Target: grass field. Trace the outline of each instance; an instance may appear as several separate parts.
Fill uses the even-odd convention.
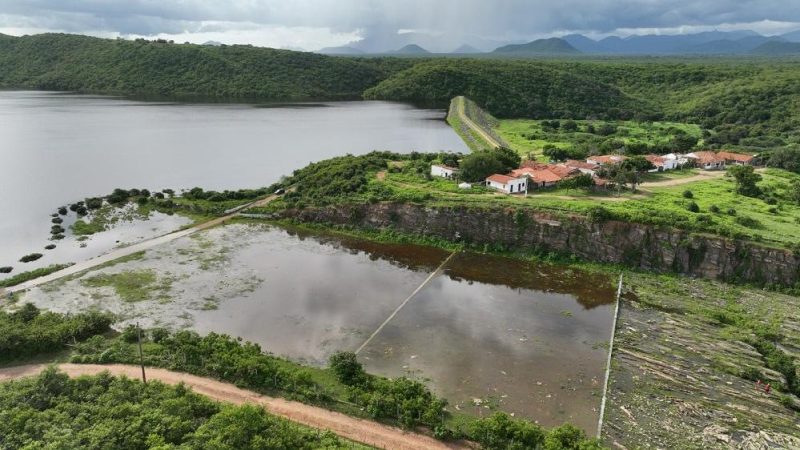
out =
[[[636,194],[626,190],[619,194],[608,190],[551,189],[532,192],[525,196],[508,196],[477,186],[465,191],[458,188],[456,182],[442,179],[427,180],[425,176],[406,173],[388,173],[382,181],[375,179],[370,182],[370,190],[390,190],[394,198],[405,201],[422,201],[438,205],[505,206],[533,207],[557,212],[585,214],[600,205],[618,219],[633,222],[677,227],[694,231],[752,240],[779,247],[793,247],[800,239],[800,206],[789,197],[788,190],[794,180],[800,181],[800,175],[776,169],[769,169],[761,172],[764,180],[758,184],[765,194],[764,199],[744,196],[735,193],[735,183],[732,178],[723,176],[673,186],[649,187],[645,181]],[[653,174],[647,178],[654,182],[676,180],[696,175],[698,171],[682,171],[671,174]],[[700,208],[695,213],[689,209],[692,202]]]
[[[604,153],[610,152],[613,141],[619,141],[625,144],[635,143],[651,145],[666,145],[677,135],[682,133],[701,140],[702,134],[700,127],[696,125],[668,122],[657,122],[645,123],[629,121],[569,121],[577,125],[577,129],[569,131],[561,127],[555,129],[543,125],[552,121],[516,119],[512,120],[501,120],[499,125],[495,130],[509,145],[523,157],[542,158],[542,149],[548,144],[563,149],[586,150],[596,149]],[[563,124],[568,121],[559,121]]]

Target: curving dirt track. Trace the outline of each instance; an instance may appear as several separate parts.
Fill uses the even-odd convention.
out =
[[[207,378],[156,368],[146,368],[147,380],[155,380],[172,385],[183,383],[192,388],[194,392],[218,401],[240,405],[246,403],[262,405],[269,413],[297,423],[319,429],[328,430],[344,438],[383,449],[413,450],[422,449],[467,449],[464,445],[441,442],[431,437],[363,419],[356,418],[321,408],[283,399],[264,396],[254,392],[242,389],[230,384]],[[57,364],[58,369],[72,377],[84,375],[96,375],[105,371],[117,376],[126,376],[130,378],[139,378],[142,370],[137,366],[115,364],[111,365],[73,364]],[[0,382],[36,375],[48,367],[47,363],[0,369]]]

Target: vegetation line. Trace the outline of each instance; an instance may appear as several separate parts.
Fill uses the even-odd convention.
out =
[[[389,316],[369,337],[355,352],[356,355],[360,353],[371,341],[396,315],[408,302],[412,299],[436,276],[440,274],[443,269],[457,252],[458,251],[454,251],[407,297]]]
[[[613,350],[613,349],[619,311],[623,282],[623,273],[620,273],[616,298],[616,303],[612,327],[612,336],[611,334],[607,358],[607,366],[605,374],[604,384],[597,430],[597,439],[601,438],[608,388]]]

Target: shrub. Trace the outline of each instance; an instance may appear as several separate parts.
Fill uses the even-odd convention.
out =
[[[720,213],[720,208],[716,205],[712,205],[709,207],[709,211],[716,214]]]
[[[693,201],[687,203],[686,208],[689,211],[693,213],[697,213],[701,211],[697,203]]]
[[[19,260],[20,262],[25,263],[32,262],[37,260],[43,257],[43,255],[39,253],[33,253],[24,256]]]
[[[92,198],[88,198],[85,200],[85,204],[88,209],[93,210],[100,209],[103,205],[103,199],[101,198],[94,197]]]
[[[53,219],[52,217],[51,223],[56,224],[61,224],[63,223],[63,219],[59,217],[54,217]]]
[[[613,213],[607,209],[601,206],[597,206],[589,209],[587,216],[588,220],[593,223],[601,223],[613,219]]]
[[[352,352],[335,352],[329,359],[329,365],[341,382],[347,385],[354,385],[363,381],[365,373],[362,366],[357,360],[356,354]]]
[[[58,209],[58,214],[63,215],[67,215],[68,213],[68,208],[63,206]]]
[[[0,267],[0,273],[4,273],[5,274],[10,273],[13,271],[13,267],[7,266],[2,266],[4,267]]]
[[[777,214],[779,213],[779,209],[776,207],[772,207],[768,209],[768,212],[772,214]]]
[[[750,228],[761,228],[761,223],[757,220],[753,218],[746,216],[738,216],[735,218],[735,222],[745,227]]]
[[[691,199],[694,198],[693,192],[690,190],[685,190],[682,195],[683,195],[683,197],[687,199]]]
[[[62,234],[66,231],[62,226],[58,225],[52,225],[50,233],[53,234]]]
[[[46,251],[47,250],[52,250],[56,248],[56,245],[54,244],[49,244],[44,247]]]
[[[725,212],[730,216],[736,216],[737,212],[734,208],[730,208]]]

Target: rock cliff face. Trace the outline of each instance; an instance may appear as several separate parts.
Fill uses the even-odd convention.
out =
[[[695,234],[679,230],[646,225],[612,221],[593,223],[582,217],[561,217],[542,212],[501,208],[487,209],[460,207],[428,207],[410,204],[380,204],[354,205],[286,211],[281,216],[307,222],[333,223],[373,229],[390,228],[407,233],[440,237],[448,240],[480,244],[501,245],[505,248],[518,248],[575,255],[587,261],[615,263],[657,271],[673,272],[694,276],[752,283],[793,286],[800,281],[800,258],[790,251],[761,246],[755,243]]]

